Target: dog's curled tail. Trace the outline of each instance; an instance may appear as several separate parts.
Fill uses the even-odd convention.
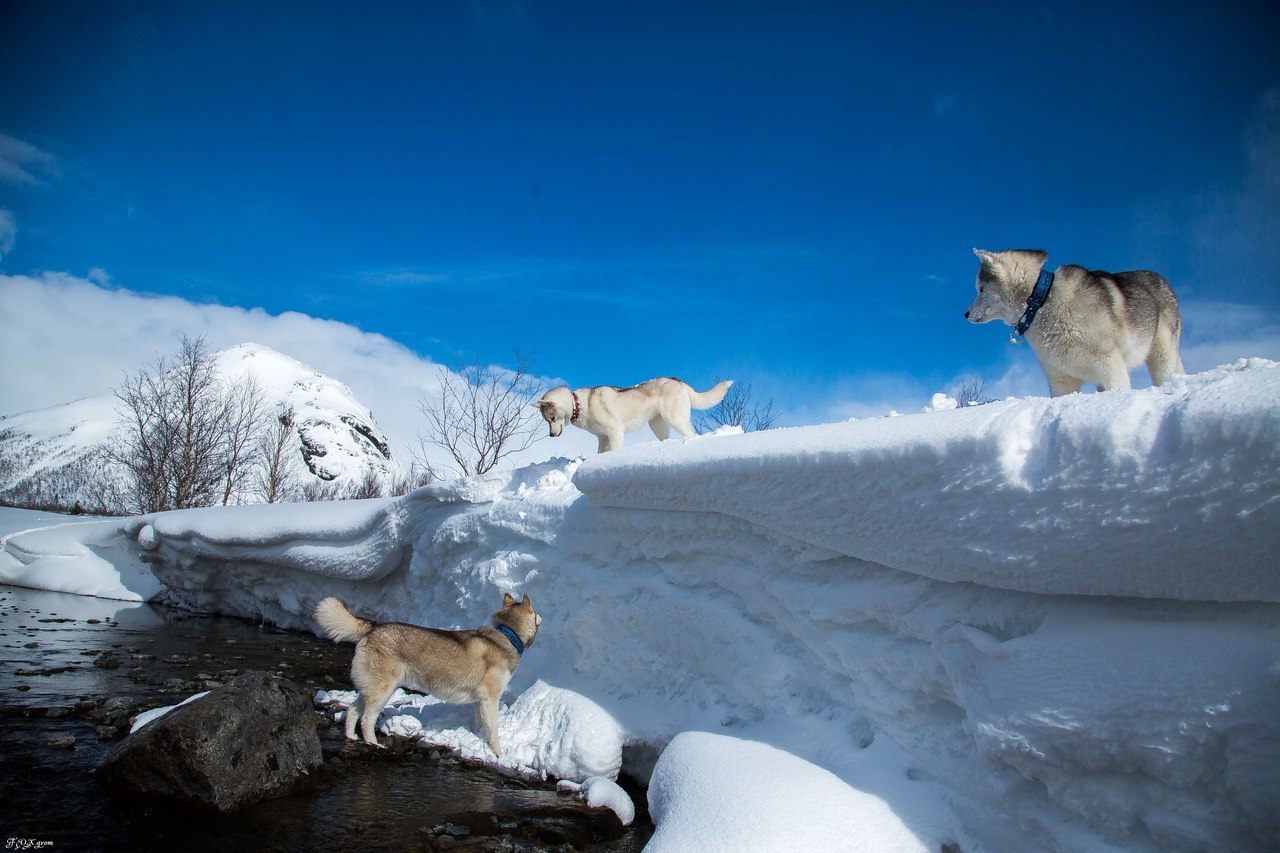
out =
[[[374,627],[375,623],[353,615],[342,601],[335,597],[327,597],[315,607],[314,618],[326,636],[335,641],[342,642],[357,642],[369,633]]]
[[[734,380],[723,380],[707,391],[703,392],[697,392],[690,386],[688,387],[691,406],[695,409],[705,409],[710,408],[720,403],[727,393]]]

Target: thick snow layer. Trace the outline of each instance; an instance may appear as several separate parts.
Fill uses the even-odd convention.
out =
[[[696,850],[702,853],[799,850],[880,853],[926,853],[930,850],[882,799],[854,789],[831,773],[768,745],[710,733],[686,732],[673,739],[657,762],[649,788],[649,810],[658,829],[645,850],[656,853]]]
[[[939,580],[968,581],[1002,589],[1086,595],[1131,595],[1194,600],[1280,600],[1280,575],[1274,558],[1280,514],[1280,364],[1255,360],[1197,375],[1174,377],[1160,389],[1009,401],[918,416],[755,433],[734,441],[667,442],[639,453],[611,454],[588,461],[574,481],[596,506],[632,509],[711,511],[734,517],[822,548]]]
[[[1165,388],[1015,401],[828,426],[674,441],[433,486],[399,499],[174,513],[11,534],[4,541],[6,565],[18,563],[24,584],[42,585],[44,557],[96,553],[103,563],[83,563],[82,591],[93,591],[111,567],[121,585],[130,567],[149,567],[170,593],[196,606],[303,627],[320,598],[338,594],[361,616],[450,628],[486,625],[505,591],[528,594],[545,621],[510,685],[511,744],[533,732],[569,742],[589,725],[574,700],[556,724],[539,715],[563,706],[555,691],[579,697],[611,722],[629,770],[644,776],[659,751],[683,731],[721,732],[735,742],[681,747],[661,775],[660,836],[680,836],[680,800],[715,797],[726,812],[747,799],[738,773],[698,773],[696,766],[765,766],[764,778],[789,777],[792,760],[835,774],[879,830],[909,833],[927,850],[955,844],[962,850],[1275,849],[1280,838],[1280,543],[1280,369],[1255,360],[1172,381]],[[470,709],[450,709],[456,723],[425,728],[472,738]],[[776,750],[763,760],[738,741],[752,741]],[[529,694],[527,717],[513,715]]]
[[[127,601],[146,601],[162,593],[164,588],[143,561],[139,550],[120,536],[120,519],[79,520],[74,517],[5,509],[2,515],[9,523],[0,525],[0,530],[13,527],[18,529],[0,536],[0,583]]]

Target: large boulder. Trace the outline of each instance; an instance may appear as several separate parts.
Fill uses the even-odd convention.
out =
[[[262,672],[248,672],[201,698],[181,706],[135,731],[109,751],[96,772],[101,783],[109,789],[128,794],[172,798],[227,813],[293,791],[311,772],[322,765],[322,753],[310,696],[294,683]]]

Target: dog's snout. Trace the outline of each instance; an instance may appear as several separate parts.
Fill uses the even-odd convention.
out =
[[[970,319],[970,311],[966,310],[964,315],[966,319]]]

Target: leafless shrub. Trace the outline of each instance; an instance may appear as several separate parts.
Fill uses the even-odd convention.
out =
[[[515,368],[510,370],[498,366],[460,365],[451,371],[443,367],[439,370],[440,390],[436,395],[422,398],[417,406],[426,419],[426,430],[418,436],[421,453],[417,454],[420,466],[430,467],[425,461],[425,448],[429,445],[443,449],[452,458],[454,471],[463,476],[485,473],[497,465],[503,458],[526,449],[537,439],[539,432],[530,405],[538,388],[530,374],[531,354],[515,349]]]
[[[956,392],[955,397],[959,408],[981,405],[992,402],[991,398],[986,397],[984,393],[985,383],[979,379],[967,379],[962,382]]]
[[[739,426],[746,432],[770,429],[775,425],[780,415],[775,411],[772,399],[760,404],[754,400],[750,383],[738,382],[731,387],[722,401],[713,408],[695,413],[694,424],[698,432],[709,432],[724,426]]]

